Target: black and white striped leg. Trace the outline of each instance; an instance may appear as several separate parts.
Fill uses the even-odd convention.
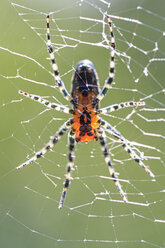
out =
[[[52,68],[54,73],[54,77],[57,84],[60,90],[64,97],[67,101],[71,102],[71,100],[72,100],[70,95],[66,89],[64,84],[62,80],[61,79],[57,64],[56,65],[56,61],[55,59],[53,45],[52,47],[50,36],[50,21],[49,16],[48,14],[46,19],[47,25],[47,45],[50,56],[50,59],[52,63]]]
[[[149,168],[143,163],[142,159],[135,151],[135,147],[128,142],[128,140],[127,140],[121,135],[119,131],[107,122],[104,120],[100,118],[98,122],[99,122],[100,126],[101,127],[103,128],[116,138],[117,138],[122,145],[125,151],[127,151],[132,159],[133,159],[138,163],[140,167],[144,169],[150,176],[154,178],[155,176]]]
[[[123,108],[132,107],[144,106],[145,104],[145,102],[141,101],[137,102],[131,101],[129,102],[125,102],[117,104],[114,104],[98,110],[98,114],[104,114],[112,112]]]
[[[63,105],[61,105],[54,103],[51,102],[46,99],[45,99],[40,96],[28,93],[29,92],[25,92],[21,90],[20,89],[18,93],[37,102],[44,105],[48,108],[63,112],[69,114],[74,114],[74,110],[70,109],[67,107]]]
[[[98,95],[93,102],[94,105],[98,103],[97,102],[102,100],[111,86],[113,82],[114,78],[115,70],[115,40],[113,30],[112,24],[111,20],[109,16],[107,16],[107,19],[109,27],[111,39],[110,42],[111,42],[110,59],[110,63],[109,76],[105,83],[103,88],[99,94]]]
[[[66,133],[66,131],[70,128],[73,123],[73,119],[70,119],[62,125],[59,129],[54,136],[52,136],[49,142],[39,151],[32,157],[25,162],[20,165],[16,167],[16,169],[20,169],[28,165],[29,165],[34,162],[39,158],[43,157],[47,152],[48,150],[52,149],[57,142],[58,142],[62,135]]]
[[[68,142],[69,146],[69,152],[68,157],[69,161],[67,165],[67,171],[65,180],[64,184],[64,188],[62,194],[59,204],[59,209],[61,209],[63,205],[66,195],[68,188],[70,184],[71,177],[71,173],[74,168],[74,157],[75,159],[74,151],[76,143],[75,138],[75,134],[72,129],[69,134],[69,135],[68,139],[69,138]]]
[[[118,176],[117,176],[115,171],[112,165],[111,160],[110,158],[108,149],[106,143],[106,136],[104,131],[99,131],[98,134],[98,136],[102,149],[106,164],[108,165],[108,168],[110,175],[112,178],[124,202],[125,201],[126,203],[127,199],[127,198],[124,191],[123,191],[119,181]]]

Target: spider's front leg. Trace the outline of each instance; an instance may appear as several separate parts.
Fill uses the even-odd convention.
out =
[[[120,133],[117,129],[112,126],[106,121],[100,118],[98,122],[99,122],[100,126],[103,128],[116,138],[117,138],[122,145],[124,149],[128,152],[131,158],[135,160],[140,166],[142,168],[152,177],[154,178],[155,176],[150,169],[146,168],[148,167],[143,163],[142,159],[135,151],[135,147],[130,145],[130,144]]]
[[[94,100],[93,103],[93,105],[95,105],[104,98],[104,97],[111,86],[113,82],[115,74],[115,48],[116,48],[115,44],[115,40],[113,30],[112,23],[110,18],[111,17],[107,15],[107,19],[110,33],[110,41],[111,45],[110,43],[111,48],[110,53],[110,61],[109,76],[106,81],[103,88]]]
[[[74,157],[75,159],[74,151],[76,143],[75,137],[75,133],[72,128],[72,130],[69,133],[68,142],[69,146],[69,150],[68,159],[69,161],[67,165],[67,171],[65,180],[64,184],[64,188],[62,194],[59,204],[59,209],[61,209],[63,205],[66,195],[66,193],[68,189],[70,183],[71,177],[71,173],[74,167]]]
[[[77,105],[76,101],[72,98],[71,97],[66,88],[65,87],[64,83],[61,78],[60,76],[60,72],[59,72],[57,64],[55,59],[53,46],[52,45],[50,35],[50,18],[48,14],[46,19],[47,35],[47,45],[50,57],[50,59],[52,63],[52,68],[54,73],[54,77],[57,84],[59,88],[61,93],[62,93],[65,99],[70,102],[75,106]]]
[[[106,164],[108,165],[108,168],[110,175],[112,178],[121,196],[124,202],[125,201],[126,203],[127,199],[127,198],[124,191],[123,191],[119,181],[118,176],[117,176],[114,168],[113,168],[109,154],[109,153],[106,142],[106,136],[104,131],[103,130],[99,130],[98,132],[98,136],[102,149]]]
[[[19,169],[31,164],[32,163],[34,162],[39,158],[43,157],[48,150],[52,149],[57,142],[58,142],[62,135],[66,133],[66,131],[70,128],[73,123],[73,119],[70,119],[62,125],[56,133],[46,145],[45,147],[44,147],[39,151],[32,157],[25,162],[15,168],[18,169]]]

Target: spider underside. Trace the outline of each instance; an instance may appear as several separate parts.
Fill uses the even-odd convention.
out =
[[[130,145],[127,139],[124,138],[117,129],[103,119],[99,117],[99,114],[105,114],[122,108],[138,106],[144,105],[145,103],[140,101],[138,102],[131,101],[112,105],[100,109],[100,103],[113,83],[115,72],[115,42],[111,20],[109,16],[107,16],[107,20],[110,32],[110,64],[109,75],[102,90],[100,90],[98,76],[94,65],[91,61],[86,59],[79,62],[76,67],[73,77],[71,95],[67,91],[63,82],[61,79],[54,55],[54,51],[51,42],[49,24],[49,14],[46,19],[47,27],[47,44],[55,80],[64,98],[72,104],[73,110],[65,106],[50,102],[42,97],[25,92],[20,89],[19,93],[27,97],[44,105],[48,108],[63,112],[72,115],[72,117],[62,125],[56,133],[44,147],[31,158],[17,167],[17,169],[23,168],[23,167],[32,163],[45,154],[48,150],[52,149],[62,136],[70,129],[68,136],[69,136],[68,143],[69,149],[67,171],[62,194],[59,204],[59,208],[62,208],[70,182],[72,169],[73,171],[75,154],[74,153],[75,147],[78,142],[88,142],[92,140],[99,141],[102,149],[105,160],[109,170],[110,175],[114,182],[124,202],[127,202],[127,197],[121,186],[119,179],[112,165],[106,142],[106,132],[107,132],[117,139],[122,146],[139,165],[152,177],[155,175],[149,170],[135,151],[134,146]]]

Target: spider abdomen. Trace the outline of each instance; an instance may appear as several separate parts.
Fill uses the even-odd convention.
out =
[[[87,107],[82,106],[84,105],[79,105],[77,109],[75,109],[75,114],[73,117],[73,128],[75,131],[75,135],[77,142],[81,141],[82,142],[88,142],[97,138],[97,129],[99,128],[98,119],[98,115],[96,115],[96,111],[95,110],[90,103]]]

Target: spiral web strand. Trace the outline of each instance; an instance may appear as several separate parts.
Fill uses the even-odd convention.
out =
[[[2,96],[1,106],[2,116],[11,116],[9,131],[0,137],[2,163],[1,184],[6,196],[10,197],[12,191],[11,203],[7,203],[3,197],[1,207],[1,223],[6,224],[9,220],[13,225],[17,225],[22,232],[26,232],[27,238],[31,233],[32,243],[37,236],[38,245],[40,238],[49,248],[52,243],[56,247],[122,247],[164,247],[165,240],[163,236],[165,221],[164,207],[165,201],[165,152],[164,147],[165,135],[164,131],[165,113],[164,87],[165,43],[164,17],[152,7],[148,6],[145,0],[135,3],[126,9],[115,9],[112,3],[102,0],[90,1],[72,1],[61,7],[49,6],[49,11],[39,8],[15,2],[10,3],[13,11],[17,16],[17,20],[23,27],[20,33],[15,29],[16,35],[21,35],[20,47],[0,43],[0,52],[7,58],[7,62],[0,71],[1,80],[9,87],[4,92],[11,92],[8,97]],[[48,57],[46,45],[46,16],[49,12],[51,20],[51,35],[57,61],[61,76],[69,92],[71,79],[76,63],[80,60],[86,58],[91,59],[95,64],[99,77],[101,90],[108,75],[110,44],[106,14],[109,14],[112,20],[117,48],[115,53],[116,63],[115,82],[101,106],[105,107],[114,104],[130,101],[144,101],[145,105],[112,112],[104,114],[104,118],[119,131],[142,160],[153,172],[156,178],[150,178],[121,147],[121,143],[109,133],[107,139],[113,165],[118,173],[121,185],[128,198],[128,202],[124,203],[113,185],[113,179],[109,177],[99,146],[95,143],[77,145],[75,162],[76,166],[63,210],[59,214],[58,205],[63,185],[65,166],[67,162],[67,137],[60,140],[59,145],[39,161],[18,172],[14,168],[32,156],[46,144],[50,136],[54,135],[60,125],[67,120],[68,116],[46,108],[35,103],[18,94],[19,90],[27,91],[59,104],[69,106],[59,93],[53,77]],[[2,117],[2,124],[6,125],[6,119]],[[14,156],[12,150],[16,148]]]

